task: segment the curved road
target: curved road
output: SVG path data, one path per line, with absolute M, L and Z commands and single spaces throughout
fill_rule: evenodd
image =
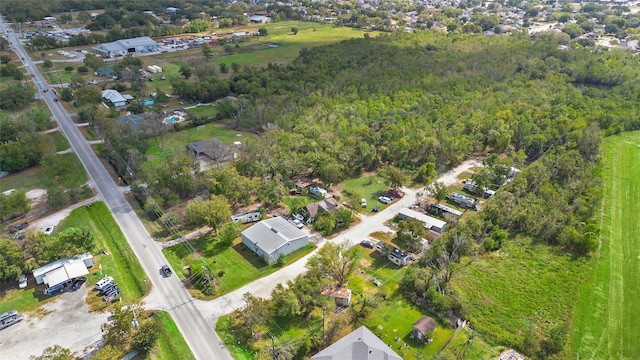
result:
M 220 340 L 210 324 L 200 312 L 193 300 L 177 276 L 163 278 L 158 271 L 162 265 L 168 263 L 158 246 L 148 233 L 86 140 L 73 122 L 61 103 L 57 102 L 52 91 L 42 92 L 50 87 L 35 65 L 12 29 L 5 22 L 0 16 L 0 29 L 6 36 L 16 54 L 22 59 L 26 69 L 31 73 L 39 96 L 46 103 L 86 170 L 102 198 L 109 208 L 153 285 L 154 301 L 158 307 L 168 310 L 196 358 L 201 360 L 220 359 L 232 359 L 226 349 L 222 348 Z

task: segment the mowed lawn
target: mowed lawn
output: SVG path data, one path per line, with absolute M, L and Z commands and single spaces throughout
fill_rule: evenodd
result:
M 631 132 L 606 138 L 603 142 L 604 155 L 603 159 L 604 197 L 600 246 L 599 252 L 595 257 L 592 277 L 581 289 L 577 306 L 575 310 L 570 358 L 589 359 L 640 359 L 640 259 L 640 132 Z

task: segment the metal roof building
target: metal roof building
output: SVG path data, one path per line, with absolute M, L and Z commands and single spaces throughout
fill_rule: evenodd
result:
M 323 350 L 314 356 L 312 356 L 312 360 L 399 360 L 403 359 L 365 326 L 360 327 Z
M 36 269 L 32 272 L 37 284 L 45 284 L 45 293 L 51 293 L 61 289 L 72 279 L 89 273 L 87 269 L 93 266 L 93 257 L 90 252 L 70 258 L 61 259 Z
M 115 106 L 118 107 L 124 106 L 128 103 L 127 102 L 126 98 L 117 91 L 112 89 L 108 89 L 101 92 L 102 98 L 110 102 Z
M 106 57 L 114 57 L 127 55 L 128 53 L 156 51 L 158 48 L 158 44 L 154 40 L 147 36 L 141 37 L 119 40 L 112 42 L 98 45 L 92 48 L 97 53 Z
M 265 260 L 269 264 L 277 261 L 280 257 L 285 256 L 307 245 L 309 236 L 288 221 L 281 217 L 274 217 L 260 222 L 242 232 L 242 243 Z
M 446 222 L 432 217 L 427 215 L 408 208 L 404 208 L 399 211 L 398 219 L 403 220 L 408 218 L 412 218 L 423 222 L 425 227 L 426 228 L 441 234 L 445 230 L 446 226 Z

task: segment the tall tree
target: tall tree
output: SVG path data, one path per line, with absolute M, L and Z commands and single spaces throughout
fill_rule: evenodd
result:
M 209 44 L 207 43 L 203 43 L 202 46 L 202 53 L 204 57 L 207 61 L 213 57 L 213 50 Z
M 320 249 L 316 255 L 309 259 L 307 267 L 311 273 L 318 277 L 324 277 L 328 274 L 337 287 L 341 287 L 347 282 L 348 278 L 356 268 L 359 260 L 359 251 L 355 248 L 350 248 L 345 245 L 336 245 L 328 243 Z
M 219 227 L 230 220 L 231 214 L 230 206 L 227 200 L 224 196 L 212 195 L 209 200 L 195 200 L 188 203 L 185 211 L 187 216 L 191 222 L 197 225 L 206 225 L 213 229 L 217 236 Z
M 0 283 L 13 280 L 17 280 L 26 265 L 22 250 L 16 242 L 6 238 L 0 238 Z

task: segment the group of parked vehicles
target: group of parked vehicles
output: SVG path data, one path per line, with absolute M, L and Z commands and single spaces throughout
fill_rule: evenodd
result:
M 113 301 L 117 299 L 121 293 L 121 290 L 118 285 L 111 276 L 107 276 L 98 281 L 95 286 L 95 290 L 97 290 L 100 296 L 103 296 L 105 301 L 109 302 Z

